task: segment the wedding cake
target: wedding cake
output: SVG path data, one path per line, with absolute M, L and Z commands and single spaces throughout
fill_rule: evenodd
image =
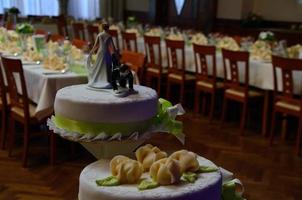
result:
M 63 129 L 78 136 L 87 139 L 105 139 L 113 137 L 127 138 L 134 134 L 143 134 L 150 126 L 154 117 L 157 115 L 158 105 L 158 98 L 156 93 L 153 89 L 143 86 L 135 85 L 134 88 L 138 93 L 121 98 L 113 95 L 111 90 L 105 89 L 102 91 L 88 89 L 86 85 L 73 85 L 59 90 L 56 95 L 54 107 L 55 114 L 54 121 L 58 129 Z
M 128 158 L 124 156 L 116 156 L 111 161 L 102 159 L 87 166 L 81 173 L 79 187 L 79 200 L 94 200 L 98 199 L 107 200 L 154 200 L 158 199 L 163 200 L 221 200 L 222 178 L 221 173 L 218 167 L 210 161 L 189 151 L 183 150 L 173 153 L 169 158 L 165 152 L 161 152 L 158 148 L 151 145 L 146 145 L 138 149 L 136 153 L 137 161 Z M 186 174 L 195 178 L 189 182 L 182 180 Z M 198 174 L 197 171 L 201 166 L 205 167 L 209 170 Z

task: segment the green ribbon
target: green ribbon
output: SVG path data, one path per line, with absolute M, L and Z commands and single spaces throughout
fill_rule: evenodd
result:
M 70 132 L 74 132 L 78 133 L 82 135 L 88 134 L 94 136 L 96 136 L 101 133 L 105 133 L 109 136 L 113 136 L 117 133 L 121 133 L 124 136 L 126 136 L 136 132 L 141 133 L 147 132 L 149 131 L 154 132 L 161 131 L 170 133 L 177 137 L 178 139 L 182 140 L 183 136 L 182 129 L 183 127 L 182 122 L 174 120 L 176 116 L 169 115 L 169 109 L 173 105 L 168 101 L 163 99 L 159 99 L 158 107 L 158 111 L 157 115 L 152 118 L 153 119 L 143 121 L 126 123 L 97 123 L 70 119 L 58 114 L 54 115 L 54 122 L 57 127 L 64 129 Z
M 240 194 L 236 192 L 236 183 L 234 181 L 231 181 L 224 183 L 222 187 L 222 195 L 221 199 L 224 200 L 244 200 L 244 199 Z
M 178 139 L 182 140 L 183 134 L 182 129 L 183 131 L 183 123 L 180 121 L 175 120 L 175 117 L 177 116 L 171 116 L 168 111 L 168 108 L 170 108 L 173 106 L 171 102 L 162 98 L 159 99 L 158 108 L 158 112 L 156 117 L 154 120 L 155 125 L 157 125 L 163 131 L 168 132 L 172 134 L 178 138 Z
M 151 123 L 152 125 L 152 120 L 153 119 L 144 121 L 128 123 L 99 123 L 89 122 L 74 120 L 64 117 L 60 115 L 56 114 L 54 118 L 54 122 L 55 124 L 58 128 L 62 128 L 68 131 L 72 132 L 76 132 L 83 135 L 88 134 L 93 135 L 97 135 L 104 132 L 105 133 L 110 136 L 112 136 L 116 134 L 116 133 L 120 133 L 124 135 L 129 135 L 135 132 L 143 133 L 144 131 L 148 130 L 149 127 Z

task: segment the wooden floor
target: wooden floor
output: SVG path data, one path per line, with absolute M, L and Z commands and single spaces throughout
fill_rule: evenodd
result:
M 226 123 L 222 129 L 217 121 L 210 124 L 206 118 L 202 117 L 197 118 L 187 114 L 183 119 L 185 125 L 186 143 L 184 147 L 173 137 L 163 134 L 156 134 L 148 141 L 168 151 L 184 148 L 194 151 L 203 156 L 213 161 L 218 165 L 235 173 L 236 177 L 240 179 L 244 183 L 246 190 L 245 197 L 250 200 L 302 200 L 302 157 L 295 156 L 293 149 L 293 144 L 281 143 L 277 141 L 273 147 L 268 147 L 268 142 L 256 131 L 252 132 L 248 131 L 246 136 L 239 138 L 239 133 L 238 124 Z M 7 151 L 0 151 L 0 200 L 49 200 L 76 199 L 78 190 L 78 177 L 83 167 L 94 161 L 94 158 L 82 149 L 78 148 L 78 155 L 75 159 L 70 159 L 70 152 L 68 148 L 61 149 L 64 147 L 69 147 L 68 143 L 61 143 L 60 161 L 57 165 L 53 167 L 47 164 L 48 158 L 47 137 L 40 139 L 34 139 L 30 153 L 30 169 L 25 169 L 21 168 L 21 152 L 20 143 L 14 152 L 14 158 L 7 158 Z

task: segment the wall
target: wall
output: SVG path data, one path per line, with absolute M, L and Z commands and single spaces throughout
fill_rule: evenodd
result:
M 241 19 L 242 15 L 242 1 L 244 0 L 218 0 L 217 11 L 217 18 L 232 19 Z
M 280 21 L 302 22 L 302 4 L 298 4 L 298 0 L 254 0 L 254 12 L 261 15 L 262 16 L 267 20 Z
M 134 11 L 147 12 L 149 11 L 149 0 L 126 0 L 126 10 Z
M 283 21 L 298 22 L 302 22 L 302 4 L 298 4 L 298 0 L 218 0 L 217 18 L 230 19 L 242 19 L 248 13 L 251 11 L 254 13 L 260 14 L 264 19 L 274 21 Z

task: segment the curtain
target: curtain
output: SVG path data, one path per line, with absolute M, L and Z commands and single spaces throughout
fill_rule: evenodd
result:
M 39 15 L 54 16 L 58 16 L 59 14 L 59 4 L 58 0 L 47 1 L 43 0 L 24 0 L 24 11 L 25 15 Z
M 120 21 L 123 20 L 124 14 L 125 5 L 125 1 L 123 0 L 101 0 L 101 17 L 103 18 L 107 18 L 111 17 L 112 18 L 116 21 Z
M 77 19 L 85 19 L 94 20 L 94 19 L 99 17 L 100 15 L 100 0 L 69 0 L 68 3 L 68 15 L 70 15 Z
M 5 9 L 8 9 L 12 7 L 17 7 L 21 12 L 21 14 L 23 14 L 22 12 L 24 9 L 24 3 L 23 1 L 25 0 L 0 0 L 0 14 L 3 14 Z
M 13 7 L 17 7 L 20 11 L 22 16 L 29 15 L 38 15 L 57 16 L 59 13 L 59 4 L 58 0 L 9 0 L 0 0 L 0 13 L 3 13 L 4 9 Z

